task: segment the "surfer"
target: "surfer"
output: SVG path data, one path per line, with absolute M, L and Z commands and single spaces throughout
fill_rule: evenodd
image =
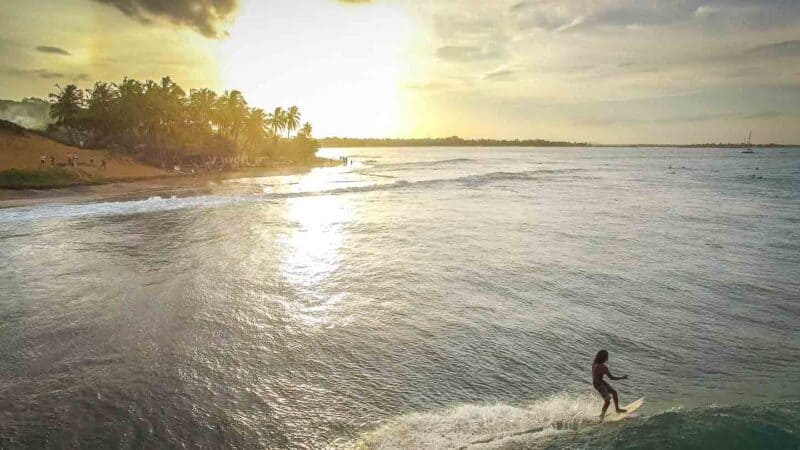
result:
M 628 379 L 627 375 L 620 377 L 613 376 L 606 365 L 610 354 L 605 350 L 600 350 L 595 357 L 592 367 L 593 386 L 599 393 L 604 400 L 604 404 L 600 416 L 601 421 L 605 415 L 610 403 L 610 397 L 613 397 L 615 408 L 617 413 L 622 413 L 627 411 L 620 408 L 619 405 L 617 391 L 602 378 L 606 375 L 612 380 L 624 380 Z

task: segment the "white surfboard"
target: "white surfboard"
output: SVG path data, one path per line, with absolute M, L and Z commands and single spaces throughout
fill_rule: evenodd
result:
M 606 415 L 601 421 L 608 422 L 613 422 L 625 419 L 632 415 L 643 405 L 644 401 L 644 397 L 639 399 L 622 408 L 626 410 L 626 412 L 622 413 L 611 412 Z

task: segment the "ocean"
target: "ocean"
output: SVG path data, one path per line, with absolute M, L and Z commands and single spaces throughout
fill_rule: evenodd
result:
M 201 194 L 0 208 L 0 447 L 248 448 L 800 448 L 800 149 L 759 149 L 751 156 L 732 149 L 620 148 L 361 148 L 322 150 L 322 157 L 350 156 L 350 165 L 315 169 L 306 175 L 232 180 L 212 184 Z M 646 397 L 639 416 L 613 424 L 597 423 L 601 400 L 591 387 L 591 358 L 602 347 L 610 352 L 610 371 L 630 379 L 613 382 L 624 404 Z

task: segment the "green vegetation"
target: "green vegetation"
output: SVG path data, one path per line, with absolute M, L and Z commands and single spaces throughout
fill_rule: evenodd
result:
M 220 95 L 209 89 L 192 89 L 188 94 L 167 76 L 157 82 L 150 80 L 143 82 L 130 78 L 123 79 L 120 83 L 96 82 L 91 89 L 83 90 L 74 85 L 57 86 L 58 92 L 51 94 L 50 115 L 56 122 L 48 129 L 52 135 L 73 145 L 118 148 L 133 154 L 140 160 L 165 167 L 175 164 L 218 164 L 224 159 L 228 165 L 252 165 L 267 159 L 302 161 L 311 159 L 320 145 L 311 135 L 312 127 L 307 122 L 293 138 L 292 133 L 300 126 L 301 113 L 295 105 L 287 109 L 279 107 L 269 114 L 260 108 L 250 108 L 242 93 L 236 90 L 227 91 Z M 280 134 L 285 130 L 286 136 Z
M 46 170 L 31 170 L 11 169 L 0 171 L 0 188 L 13 189 L 36 189 L 62 187 L 71 186 L 77 184 L 84 184 L 77 173 L 73 171 L 59 167 Z
M 453 135 L 453 137 L 441 138 L 399 139 L 379 139 L 345 138 L 335 137 L 322 139 L 320 144 L 324 147 L 417 147 L 421 146 L 470 147 L 547 147 L 551 146 L 564 147 L 582 147 L 591 145 L 587 143 L 576 143 L 560 141 L 550 141 L 539 139 L 517 140 L 473 139 L 464 139 Z

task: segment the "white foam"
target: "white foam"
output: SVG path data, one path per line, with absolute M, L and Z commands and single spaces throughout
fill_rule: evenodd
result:
M 409 414 L 394 419 L 363 436 L 354 446 L 359 448 L 384 449 L 417 448 L 454 449 L 468 447 L 479 448 L 506 443 L 511 439 L 539 439 L 567 429 L 576 429 L 587 424 L 596 423 L 601 405 L 596 396 L 559 394 L 544 400 L 533 401 L 522 405 L 499 403 L 487 405 L 467 404 L 439 411 Z
M 75 218 L 132 214 L 174 210 L 207 206 L 215 206 L 252 200 L 244 196 L 235 197 L 215 196 L 202 196 L 181 198 L 174 196 L 167 198 L 155 196 L 144 200 L 87 203 L 77 204 L 58 204 L 11 208 L 0 210 L 0 223 L 11 222 L 19 222 L 58 218 Z
M 164 198 L 156 196 L 141 200 L 71 204 L 54 204 L 0 209 L 0 223 L 22 222 L 45 219 L 76 218 L 134 214 L 202 207 L 216 207 L 232 204 L 263 201 L 311 195 L 333 195 L 378 190 L 429 186 L 444 183 L 471 183 L 495 180 L 529 178 L 546 171 L 526 171 L 522 172 L 495 172 L 451 178 L 439 178 L 411 181 L 400 179 L 392 182 L 378 183 L 363 181 L 346 181 L 350 186 L 340 187 L 336 180 L 324 180 L 317 185 L 312 183 L 311 188 L 287 192 L 268 192 L 235 196 L 214 196 L 176 197 Z

